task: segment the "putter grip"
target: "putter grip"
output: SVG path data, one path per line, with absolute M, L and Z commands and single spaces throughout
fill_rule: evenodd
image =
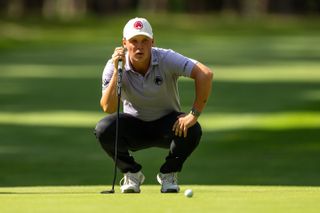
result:
M 122 70 L 123 63 L 121 58 L 120 60 L 119 58 L 118 63 L 118 70 L 122 69 L 120 70 Z
M 117 95 L 120 96 L 121 96 L 122 79 L 122 69 L 123 63 L 121 59 L 118 61 L 118 71 L 117 86 Z

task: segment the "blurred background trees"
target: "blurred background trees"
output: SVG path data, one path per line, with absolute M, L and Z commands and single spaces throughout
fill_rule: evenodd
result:
M 147 0 L 0 0 L 0 13 L 1 17 L 8 17 L 19 18 L 29 16 L 41 16 L 48 19 L 53 18 L 69 19 L 82 17 L 88 15 L 104 15 L 113 14 L 118 12 L 138 10 L 144 12 L 174 12 L 197 13 L 232 13 L 243 16 L 257 16 L 267 14 L 283 14 L 306 15 L 314 15 L 320 13 L 320 0 L 231 0 L 155 0 L 151 1 Z

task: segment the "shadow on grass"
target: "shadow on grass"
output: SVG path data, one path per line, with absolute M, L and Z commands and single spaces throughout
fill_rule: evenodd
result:
M 183 178 L 187 182 L 206 184 L 257 185 L 320 185 L 320 163 L 320 154 L 320 145 L 319 141 L 320 135 L 320 127 L 313 129 L 266 130 L 246 129 L 212 132 L 207 132 L 204 136 L 201 145 L 192 157 L 186 167 L 186 173 Z M 197 172 L 194 168 L 198 168 Z
M 268 112 L 301 111 L 319 111 L 320 101 L 319 96 L 312 97 L 312 93 L 317 93 L 320 89 L 320 84 L 317 82 L 242 82 L 214 81 L 213 86 L 213 91 L 206 107 L 205 112 L 210 113 L 228 112 L 243 113 Z M 0 110 L 4 112 L 7 111 L 11 112 L 32 111 L 65 110 L 76 110 L 95 111 L 99 110 L 100 91 L 100 79 L 89 78 L 91 79 L 81 78 L 68 79 L 60 78 L 10 78 L 1 78 L 0 83 L 3 87 L 4 91 L 10 90 L 13 92 L 3 93 L 0 97 Z M 194 83 L 191 81 L 180 81 L 179 84 L 182 108 L 185 111 L 189 111 L 194 101 Z
M 209 184 L 280 185 L 320 185 L 320 146 L 320 127 L 312 129 L 303 128 L 297 129 L 272 130 L 264 129 L 230 129 L 222 131 L 205 131 L 200 146 L 187 162 L 179 179 L 181 184 Z M 90 185 L 111 184 L 113 174 L 113 162 L 104 154 L 92 133 L 93 128 L 68 128 L 48 126 L 34 126 L 12 125 L 2 123 L 0 127 L 1 142 L 0 147 L 0 186 L 68 185 Z M 241 82 L 215 81 L 213 85 L 213 91 L 206 108 L 206 113 L 228 113 L 299 112 L 319 112 L 320 101 L 317 95 L 320 90 L 320 85 L 316 82 Z M 66 110 L 93 112 L 99 110 L 98 103 L 100 96 L 100 79 L 90 78 L 27 78 L 0 78 L 1 87 L 3 92 L 0 97 L 0 112 L 6 112 Z M 147 177 L 146 184 L 157 184 L 155 177 L 167 153 L 165 150 L 149 149 L 134 154 L 139 162 L 144 166 L 143 171 Z M 192 81 L 181 81 L 179 86 L 184 111 L 188 111 L 194 100 L 194 85 Z
M 312 97 L 310 94 L 320 91 L 320 84 L 317 82 L 243 82 L 221 81 L 214 81 L 212 92 L 204 112 L 213 113 L 259 113 L 270 112 L 307 111 L 320 111 L 320 100 L 319 96 Z M 193 91 L 194 86 L 192 82 L 180 82 L 180 93 L 182 100 L 183 110 L 188 111 L 194 100 Z
M 70 194 L 68 195 L 77 194 L 101 194 L 98 192 L 90 192 L 92 193 L 88 192 L 62 192 L 64 191 L 56 192 L 51 192 L 47 191 L 49 192 L 43 191 L 45 192 L 40 191 L 42 192 L 38 191 L 40 192 L 0 192 L 0 195 L 57 195 Z
M 315 129 L 297 129 L 276 131 L 264 130 L 245 129 L 222 131 L 205 131 L 201 144 L 192 156 L 187 161 L 179 179 L 181 184 L 195 184 L 252 185 L 320 185 L 320 154 L 320 142 L 316 139 L 320 137 L 320 128 Z M 0 130 L 2 139 L 0 148 L 1 152 L 0 159 L 1 174 L 0 179 L 0 186 L 29 186 L 64 185 L 107 185 L 111 184 L 113 173 L 113 163 L 103 152 L 95 140 L 90 128 L 67 128 L 20 126 L 6 126 L 2 125 Z M 146 184 L 156 184 L 155 176 L 168 151 L 159 149 L 148 149 L 133 154 L 143 166 L 143 171 L 147 177 Z
M 179 180 L 183 184 L 209 184 L 282 185 L 320 185 L 320 142 L 320 127 L 312 129 L 292 129 L 278 130 L 256 129 L 230 129 L 223 131 L 205 131 L 200 146 L 187 162 Z M 2 124 L 0 128 L 1 141 L 0 148 L 0 186 L 68 185 L 84 185 L 111 184 L 113 175 L 113 162 L 104 154 L 92 133 L 93 128 L 70 128 L 43 126 L 30 126 Z M 301 82 L 239 82 L 215 81 L 212 95 L 206 109 L 206 113 L 241 113 L 303 111 L 319 111 L 320 100 L 307 96 L 310 92 L 319 91 L 320 87 L 319 83 Z M 97 111 L 100 91 L 98 79 L 31 78 L 27 79 L 3 78 L 0 82 L 13 87 L 26 88 L 20 92 L 0 96 L 1 104 L 0 108 L 2 112 L 6 112 L 62 110 L 74 110 Z M 167 153 L 165 150 L 149 149 L 134 154 L 139 162 L 144 166 L 143 171 L 147 177 L 146 184 L 157 184 L 155 177 Z M 183 110 L 188 111 L 193 101 L 193 81 L 180 81 L 180 88 Z

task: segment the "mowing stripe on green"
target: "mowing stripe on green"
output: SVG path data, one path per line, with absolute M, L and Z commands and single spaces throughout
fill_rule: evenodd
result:
M 313 128 L 320 127 L 320 113 L 316 112 L 278 112 L 276 113 L 212 113 L 208 114 L 204 113 L 200 118 L 200 122 L 205 130 L 216 130 L 235 129 L 244 128 L 267 129 L 281 129 L 304 128 Z M 67 127 L 93 127 L 104 115 L 104 113 L 80 111 L 49 111 L 47 112 L 0 112 L 0 124 L 25 125 Z

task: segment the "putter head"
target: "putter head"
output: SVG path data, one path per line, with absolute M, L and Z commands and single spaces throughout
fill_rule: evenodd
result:
M 116 192 L 114 191 L 116 190 L 113 189 L 109 190 L 101 191 L 101 194 L 112 194 Z

